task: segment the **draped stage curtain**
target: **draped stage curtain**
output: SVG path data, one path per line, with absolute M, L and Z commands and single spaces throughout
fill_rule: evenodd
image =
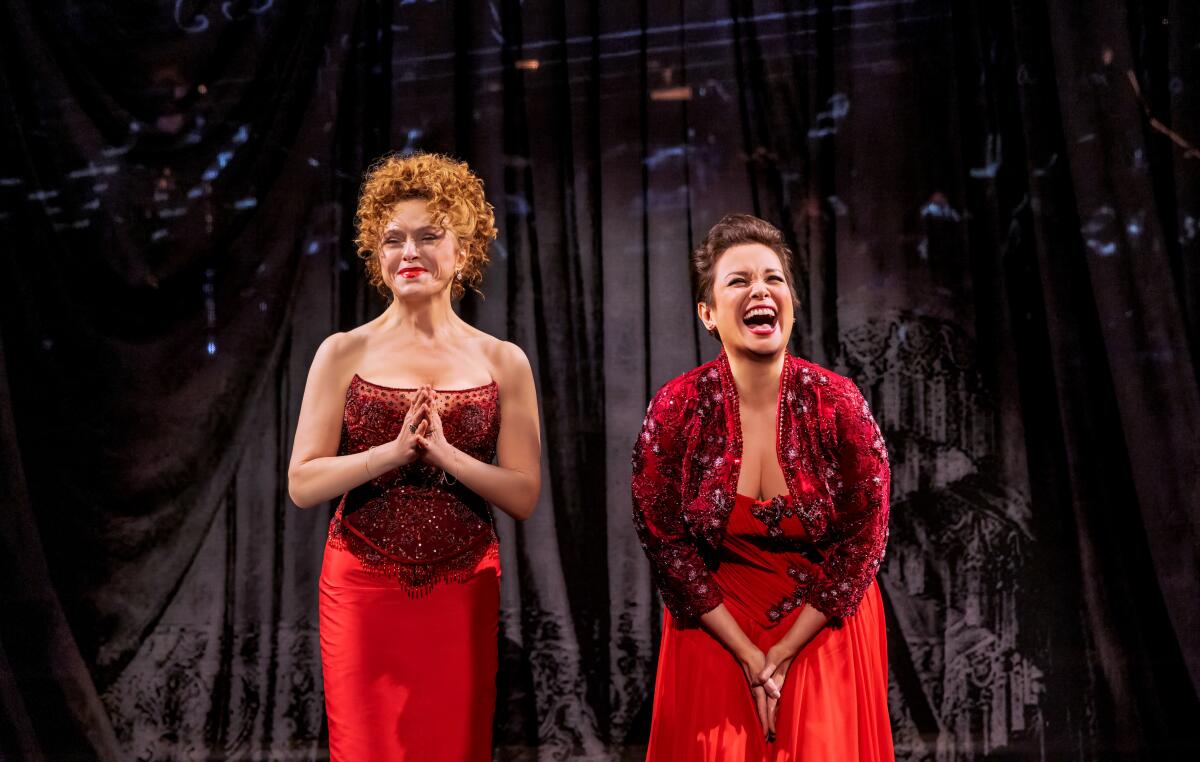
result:
M 894 469 L 891 543 L 881 576 L 888 612 L 892 716 L 900 759 L 1168 757 L 1200 749 L 1200 444 L 1200 174 L 1200 8 L 1182 0 L 908 0 L 553 3 L 539 0 L 300 3 L 275 0 L 122 4 L 11 1 L 0 29 L 0 228 L 4 249 L 0 299 L 0 421 L 4 506 L 0 616 L 0 757 L 19 759 L 317 758 L 326 754 L 316 620 L 316 583 L 330 507 L 299 512 L 286 499 L 286 466 L 307 367 L 318 342 L 381 311 L 350 245 L 357 188 L 365 165 L 387 150 L 440 150 L 466 159 L 484 179 L 501 231 L 483 291 L 460 306 L 472 324 L 524 347 L 534 367 L 544 417 L 544 491 L 536 515 L 522 526 L 500 517 L 503 569 L 497 759 L 639 759 L 647 737 L 661 610 L 630 521 L 629 454 L 649 396 L 665 380 L 715 355 L 719 347 L 699 330 L 688 288 L 686 253 L 723 212 L 748 210 L 781 226 L 792 244 L 801 300 L 793 351 L 855 378 L 885 431 Z

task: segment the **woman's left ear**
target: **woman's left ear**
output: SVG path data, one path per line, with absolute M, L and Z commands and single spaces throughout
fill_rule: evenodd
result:
M 711 310 L 708 304 L 704 302 L 698 302 L 697 307 L 697 313 L 699 318 L 704 326 L 706 331 L 712 334 L 715 329 L 715 322 L 711 318 Z

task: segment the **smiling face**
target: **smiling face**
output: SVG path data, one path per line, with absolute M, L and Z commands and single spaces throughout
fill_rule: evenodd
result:
M 465 256 L 454 233 L 432 217 L 424 199 L 408 199 L 395 204 L 383 230 L 377 252 L 382 277 L 397 299 L 426 298 L 445 292 L 448 296 L 458 268 L 462 266 Z
M 734 245 L 719 255 L 714 266 L 710 301 L 697 304 L 699 317 L 709 331 L 716 331 L 727 353 L 748 353 L 759 356 L 773 356 L 785 350 L 794 322 L 793 296 L 779 256 L 770 248 L 758 242 Z

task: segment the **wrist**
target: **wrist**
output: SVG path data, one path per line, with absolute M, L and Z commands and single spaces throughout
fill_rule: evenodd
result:
M 400 449 L 394 440 L 375 447 L 371 459 L 371 471 L 375 476 L 400 466 L 404 465 Z
M 456 459 L 456 448 L 447 442 L 442 442 L 436 444 L 428 450 L 427 460 L 433 465 L 451 476 L 457 476 Z
M 802 615 L 782 636 L 772 647 L 772 650 L 784 657 L 788 658 L 793 657 L 801 651 L 819 632 L 824 624 Z
M 769 648 L 768 654 L 771 660 L 776 662 L 793 658 L 800 650 L 797 642 L 787 633 Z
M 743 642 L 738 644 L 733 650 L 733 654 L 741 663 L 753 665 L 757 667 L 762 665 L 754 663 L 763 656 L 763 653 L 753 642 L 746 638 Z

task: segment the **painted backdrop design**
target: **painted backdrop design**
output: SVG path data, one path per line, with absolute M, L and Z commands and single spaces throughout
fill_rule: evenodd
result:
M 721 213 L 748 210 L 782 226 L 794 247 L 801 302 L 793 351 L 855 378 L 889 441 L 894 475 L 891 545 L 884 569 L 896 742 L 902 760 L 1087 759 L 1135 751 L 1161 759 L 1196 748 L 1200 664 L 1197 338 L 1200 334 L 1199 9 L 1181 1 L 909 0 L 554 3 L 538 0 L 301 3 L 278 0 L 112 4 L 12 0 L 0 31 L 0 236 L 5 243 L 0 290 L 0 422 L 6 519 L 0 551 L 0 754 L 17 759 L 318 758 L 325 748 L 315 606 L 328 507 L 299 512 L 286 500 L 285 468 L 307 367 L 317 343 L 381 310 L 349 245 L 360 175 L 385 150 L 444 150 L 468 160 L 483 177 L 501 229 L 483 299 L 467 298 L 461 311 L 483 329 L 519 343 L 532 359 L 544 409 L 545 491 L 535 518 L 520 527 L 501 519 L 503 577 L 498 759 L 639 759 L 646 739 L 661 611 L 630 521 L 630 448 L 656 386 L 717 353 L 693 315 L 685 255 Z

